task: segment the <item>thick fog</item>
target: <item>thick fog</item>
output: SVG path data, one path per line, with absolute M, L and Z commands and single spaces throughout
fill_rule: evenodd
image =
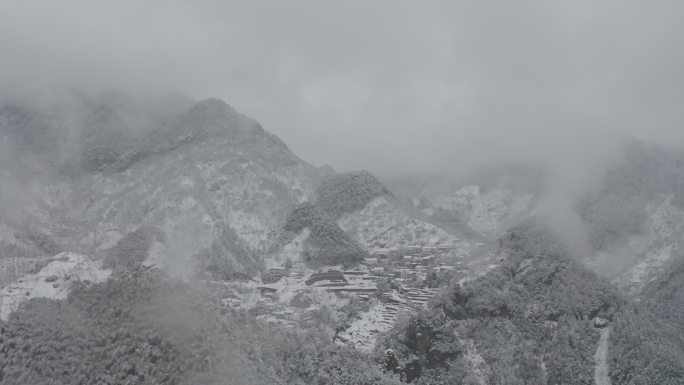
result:
M 684 0 L 0 0 L 0 384 L 134 383 L 139 384 L 445 384 L 449 383 L 684 384 Z
M 47 95 L 46 90 L 65 89 L 99 90 L 117 88 L 142 93 L 171 90 L 199 98 L 216 96 L 260 121 L 266 129 L 282 137 L 297 154 L 314 164 L 330 164 L 339 170 L 366 169 L 385 175 L 446 171 L 458 173 L 484 162 L 515 159 L 552 164 L 563 171 L 563 184 L 593 177 L 584 173 L 611 158 L 615 135 L 636 136 L 678 146 L 684 145 L 684 111 L 680 108 L 684 99 L 682 1 L 529 1 L 524 3 L 505 1 L 369 1 L 265 1 L 261 2 L 189 1 L 42 1 L 4 0 L 0 5 L 0 80 L 4 97 Z

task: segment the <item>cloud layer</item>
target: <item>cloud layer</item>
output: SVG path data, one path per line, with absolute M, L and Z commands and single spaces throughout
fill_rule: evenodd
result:
M 174 89 L 197 98 L 217 96 L 262 122 L 265 128 L 281 136 L 298 155 L 317 164 L 328 163 L 341 170 L 362 168 L 385 174 L 433 171 L 460 172 L 478 163 L 516 159 L 550 162 L 574 175 L 609 157 L 613 134 L 636 136 L 684 147 L 684 28 L 680 18 L 684 9 L 682 1 L 527 1 L 443 1 L 423 2 L 390 0 L 321 2 L 310 0 L 242 2 L 161 0 L 112 2 L 77 0 L 32 1 L 6 0 L 0 4 L 0 84 L 5 95 L 54 87 L 90 89 L 123 88 L 142 93 L 154 89 Z

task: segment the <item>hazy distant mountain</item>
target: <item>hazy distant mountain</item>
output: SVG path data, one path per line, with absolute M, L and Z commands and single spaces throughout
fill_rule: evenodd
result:
M 444 226 L 462 232 L 465 236 L 495 239 L 504 234 L 507 229 L 532 215 L 545 187 L 547 175 L 541 168 L 521 165 L 496 165 L 473 170 L 470 174 L 461 177 L 437 176 L 428 177 L 424 176 L 394 178 L 389 180 L 388 184 L 402 199 L 410 201 L 415 208 L 431 219 Z
M 615 138 L 623 143 L 618 162 L 612 165 L 590 185 L 578 187 L 577 192 L 563 197 L 564 202 L 546 201 L 550 191 L 556 191 L 552 172 L 541 167 L 509 166 L 486 167 L 459 178 L 433 177 L 407 177 L 391 180 L 387 183 L 405 200 L 411 202 L 416 209 L 443 228 L 454 228 L 473 237 L 495 240 L 510 228 L 532 217 L 545 217 L 548 210 L 560 205 L 567 209 L 561 216 L 573 216 L 584 243 L 581 256 L 588 266 L 601 274 L 606 275 L 634 291 L 639 291 L 643 285 L 656 277 L 670 259 L 684 258 L 684 180 L 684 155 L 653 143 Z
M 589 262 L 598 270 L 618 278 L 620 283 L 638 291 L 645 284 L 656 277 L 671 259 L 684 259 L 684 155 L 652 143 L 634 141 L 623 151 L 623 161 L 606 174 L 599 189 L 595 192 L 586 196 L 579 204 L 578 211 L 588 228 L 589 239 L 597 255 Z

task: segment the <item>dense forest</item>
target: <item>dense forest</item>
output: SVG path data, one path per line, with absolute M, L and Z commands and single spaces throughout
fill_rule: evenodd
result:
M 400 321 L 388 332 L 370 355 L 331 343 L 323 325 L 297 330 L 256 324 L 251 314 L 226 307 L 221 301 L 221 292 L 199 281 L 174 280 L 156 268 L 145 269 L 120 253 L 149 242 L 150 230 L 142 230 L 122 240 L 109 258 L 119 271 L 114 278 L 98 285 L 79 282 L 65 302 L 34 298 L 0 326 L 0 380 L 5 384 L 218 384 L 228 378 L 232 384 L 452 384 L 594 384 L 595 354 L 602 330 L 610 328 L 610 377 L 614 384 L 680 384 L 684 376 L 684 342 L 681 331 L 681 306 L 667 306 L 681 303 L 681 287 L 672 279 L 652 283 L 647 295 L 654 299 L 637 303 L 621 295 L 612 285 L 579 265 L 544 227 L 531 223 L 514 228 L 503 238 L 500 253 L 508 256 L 498 269 L 463 285 L 453 280 L 431 301 L 430 310 Z M 672 275 L 681 276 L 681 264 L 672 268 Z
M 652 308 L 624 297 L 604 279 L 600 278 L 573 260 L 549 231 L 534 224 L 525 224 L 511 230 L 502 241 L 502 250 L 508 257 L 501 266 L 484 276 L 463 285 L 453 282 L 432 303 L 430 312 L 417 315 L 396 326 L 382 343 L 387 355 L 386 369 L 399 374 L 406 381 L 422 384 L 467 384 L 476 383 L 499 384 L 594 384 L 595 355 L 601 329 L 610 327 L 610 376 L 614 384 L 681 384 L 684 377 L 684 346 L 678 325 L 656 313 Z
M 31 300 L 22 311 L 14 313 L 7 324 L 0 322 L 0 382 L 5 384 L 221 384 L 227 381 L 232 384 L 399 384 L 398 376 L 384 374 L 379 367 L 352 348 L 336 347 L 322 331 L 314 329 L 298 332 L 256 325 L 249 314 L 234 312 L 222 305 L 215 292 L 203 286 L 172 279 L 154 269 L 150 271 L 123 272 L 103 284 L 93 285 L 81 283 L 64 302 L 41 299 Z

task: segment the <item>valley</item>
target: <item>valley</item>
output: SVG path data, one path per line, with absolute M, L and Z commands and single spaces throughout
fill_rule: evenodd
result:
M 129 356 L 158 378 L 156 357 L 143 354 L 158 334 L 187 357 L 164 353 L 168 365 L 181 361 L 188 365 L 178 377 L 213 373 L 211 357 L 238 359 L 204 340 L 242 342 L 242 330 L 258 329 L 262 335 L 281 335 L 286 345 L 311 337 L 317 342 L 310 354 L 335 360 L 346 354 L 372 364 L 365 370 L 387 380 L 425 384 L 460 383 L 501 384 L 508 378 L 525 383 L 628 384 L 640 369 L 675 385 L 682 367 L 675 361 L 684 355 L 675 338 L 679 325 L 660 306 L 681 297 L 661 292 L 669 284 L 668 271 L 682 259 L 684 209 L 668 178 L 678 166 L 679 155 L 634 142 L 625 148 L 628 162 L 607 172 L 604 183 L 567 205 L 571 217 L 588 231 L 570 238 L 545 211 L 547 175 L 539 170 L 493 166 L 462 179 L 420 179 L 420 189 L 411 178 L 384 182 L 368 171 L 340 172 L 312 165 L 297 157 L 282 141 L 220 100 L 209 99 L 178 109 L 139 133 L 134 130 L 114 141 L 105 138 L 125 123 L 126 109 L 103 98 L 93 107 L 89 102 L 69 117 L 85 140 L 79 155 L 53 148 L 56 163 L 29 152 L 49 134 L 50 120 L 65 121 L 65 112 L 20 110 L 35 118 L 16 122 L 17 108 L 1 110 L 3 136 L 27 146 L 16 167 L 42 170 L 30 183 L 20 183 L 21 199 L 11 194 L 22 210 L 4 210 L 0 216 L 0 325 L 21 337 L 26 324 L 36 324 L 39 339 L 43 328 L 61 328 L 75 334 L 82 323 L 94 336 L 136 346 L 144 358 Z M 670 358 L 667 371 L 634 354 L 635 331 L 645 327 L 659 339 L 667 352 L 652 351 L 652 359 Z M 266 342 L 248 340 L 238 358 L 275 354 Z M 23 352 L 14 342 L 0 349 L 18 374 Z M 185 339 L 182 329 L 189 329 L 210 348 L 198 348 Z M 120 376 L 141 384 L 140 374 L 122 363 Z M 299 356 L 279 351 L 284 357 L 268 361 L 275 367 Z M 110 337 L 98 336 L 100 324 L 108 324 Z M 61 321 L 46 325 L 42 312 Z M 41 134 L 23 135 L 37 125 Z M 105 121 L 94 112 L 108 110 Z M 558 382 L 571 374 L 576 382 Z M 101 306 L 91 298 L 97 298 L 111 305 Z M 164 290 L 178 294 L 178 298 L 168 297 Z M 30 373 L 40 379 L 40 368 Z M 650 185 L 638 182 L 648 176 Z M 85 338 L 85 350 L 93 348 Z

